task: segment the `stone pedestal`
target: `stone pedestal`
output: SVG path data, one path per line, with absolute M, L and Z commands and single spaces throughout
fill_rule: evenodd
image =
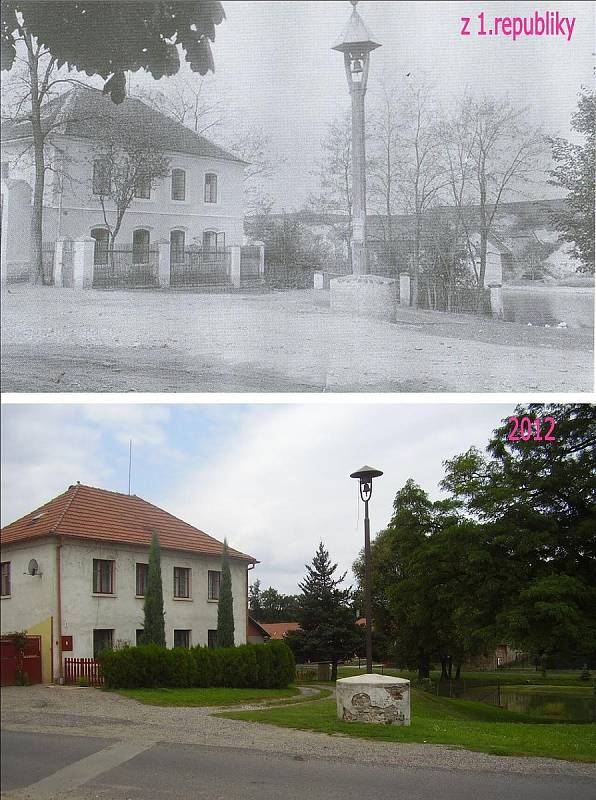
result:
M 410 681 L 401 678 L 375 674 L 364 674 L 338 680 L 336 684 L 337 713 L 339 720 L 379 724 L 410 725 Z
M 411 286 L 411 281 L 409 273 L 400 273 L 399 279 L 400 293 L 400 305 L 405 306 L 410 306 Z
M 395 318 L 396 300 L 397 294 L 395 281 L 389 278 L 373 275 L 351 275 L 330 280 L 330 308 L 334 311 L 393 322 Z

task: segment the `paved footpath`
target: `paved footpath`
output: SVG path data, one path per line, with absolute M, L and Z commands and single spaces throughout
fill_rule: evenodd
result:
M 353 800 L 365 796 L 381 799 L 405 796 L 408 800 L 486 798 L 518 798 L 543 800 L 592 798 L 596 766 L 548 759 L 501 757 L 432 745 L 381 743 L 280 728 L 214 717 L 214 708 L 161 708 L 143 705 L 127 698 L 91 689 L 36 686 L 2 688 L 3 797 L 9 800 L 44 798 L 130 800 L 161 798 L 257 799 L 294 798 Z

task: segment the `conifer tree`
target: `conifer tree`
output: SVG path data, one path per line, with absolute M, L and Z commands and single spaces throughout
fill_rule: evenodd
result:
M 321 541 L 310 566 L 306 565 L 307 573 L 303 581 L 299 584 L 302 594 L 298 600 L 299 609 L 297 614 L 300 630 L 288 632 L 285 639 L 294 652 L 297 660 L 330 661 L 332 666 L 331 680 L 337 679 L 338 661 L 352 657 L 362 645 L 362 632 L 356 624 L 352 603 L 352 588 L 341 589 L 337 588 L 345 580 L 345 573 L 337 578 L 333 578 L 338 564 L 332 564 L 327 550 Z
M 144 605 L 144 630 L 142 640 L 143 644 L 155 644 L 166 647 L 165 633 L 163 591 L 161 569 L 160 545 L 157 531 L 154 529 L 152 533 L 152 539 L 149 553 L 148 574 Z
M 217 632 L 217 642 L 219 647 L 234 647 L 234 627 L 232 587 L 227 540 L 224 540 L 218 611 Z

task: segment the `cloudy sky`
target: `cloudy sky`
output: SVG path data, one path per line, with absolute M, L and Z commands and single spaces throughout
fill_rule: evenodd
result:
M 576 108 L 578 91 L 582 85 L 591 85 L 593 66 L 594 3 L 584 2 L 513 2 L 393 2 L 389 0 L 365 0 L 357 7 L 381 47 L 373 53 L 367 102 L 370 113 L 383 80 L 401 85 L 424 76 L 433 83 L 442 105 L 448 108 L 465 90 L 511 100 L 514 104 L 529 108 L 528 123 L 554 135 L 570 136 L 570 118 Z M 217 28 L 213 50 L 217 72 L 205 79 L 202 90 L 206 99 L 223 98 L 228 121 L 240 133 L 248 127 L 259 127 L 268 139 L 278 170 L 267 188 L 276 200 L 276 211 L 301 209 L 309 195 L 318 190 L 317 168 L 322 156 L 320 144 L 334 118 L 351 107 L 341 54 L 331 49 L 345 27 L 352 9 L 347 0 L 222 0 L 227 17 Z M 576 20 L 571 38 L 547 36 L 512 39 L 504 36 L 460 36 L 462 16 L 471 17 L 470 30 L 478 32 L 478 13 L 484 12 L 486 21 L 506 14 L 524 17 L 555 11 Z M 132 86 L 167 92 L 173 89 L 169 78 L 157 82 L 141 71 L 133 77 Z M 526 188 L 518 199 L 560 196 L 560 191 L 541 180 Z M 200 79 L 184 63 L 179 76 L 195 85 Z M 100 88 L 103 80 L 82 78 Z M 207 134 L 217 140 L 216 128 Z
M 2 524 L 23 516 L 77 481 L 115 491 L 128 492 L 128 439 L 133 438 L 132 492 L 184 519 L 220 539 L 227 537 L 232 545 L 262 561 L 252 576 L 285 592 L 293 592 L 321 539 L 342 569 L 349 569 L 362 544 L 362 517 L 357 498 L 357 485 L 348 475 L 367 462 L 385 472 L 376 482 L 370 511 L 373 532 L 388 523 L 395 493 L 411 476 L 436 498 L 444 461 L 474 445 L 483 448 L 500 420 L 512 413 L 512 406 L 491 404 L 306 404 L 270 405 L 153 405 L 5 404 L 2 408 Z
M 591 85 L 593 62 L 594 4 L 587 2 L 444 2 L 397 2 L 364 0 L 357 9 L 382 47 L 372 54 L 368 108 L 374 106 L 376 86 L 382 77 L 404 81 L 408 73 L 413 77 L 425 74 L 435 83 L 438 95 L 446 105 L 466 88 L 505 98 L 530 109 L 532 122 L 554 133 L 567 134 L 581 84 Z M 297 209 L 316 186 L 312 175 L 321 156 L 319 144 L 334 116 L 350 106 L 341 53 L 332 50 L 352 11 L 347 0 L 237 2 L 222 0 L 228 18 L 218 27 L 214 49 L 216 72 L 212 82 L 233 110 L 243 109 L 239 116 L 265 129 L 276 151 L 284 158 L 274 186 L 280 206 Z M 553 10 L 576 19 L 571 41 L 545 36 L 515 40 L 501 36 L 460 36 L 462 15 L 474 18 L 471 27 L 479 25 L 475 15 L 484 11 L 486 20 L 508 14 L 522 17 Z M 541 184 L 533 190 L 539 195 L 552 194 L 553 189 Z

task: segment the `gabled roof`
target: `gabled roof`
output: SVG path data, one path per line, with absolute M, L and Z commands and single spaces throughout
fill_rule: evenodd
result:
M 62 494 L 16 521 L 1 529 L 0 542 L 3 546 L 51 535 L 113 543 L 150 546 L 153 529 L 157 531 L 162 549 L 178 550 L 214 556 L 222 556 L 223 544 L 202 531 L 135 495 L 126 495 L 80 484 L 71 486 Z M 255 558 L 229 547 L 230 557 L 257 563 Z
M 295 622 L 278 622 L 276 623 L 260 623 L 261 627 L 265 630 L 272 639 L 277 640 L 281 640 L 290 631 L 301 629 L 299 623 Z
M 249 615 L 247 618 L 247 637 L 250 636 L 260 635 L 267 639 L 271 638 L 269 634 L 262 625 Z
M 129 97 L 117 105 L 99 90 L 84 86 L 78 86 L 49 101 L 42 109 L 42 128 L 46 131 L 54 130 L 61 135 L 87 139 L 99 139 L 106 130 L 118 131 L 137 130 L 148 135 L 157 145 L 165 150 L 242 163 L 246 162 L 136 98 Z M 3 126 L 2 141 L 7 141 L 32 137 L 32 127 L 29 119 L 24 118 L 20 121 Z

